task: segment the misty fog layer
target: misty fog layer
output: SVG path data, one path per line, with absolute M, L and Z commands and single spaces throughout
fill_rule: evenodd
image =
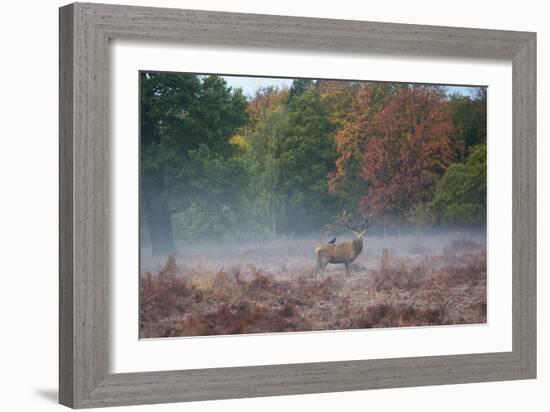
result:
M 199 276 L 201 272 L 215 273 L 219 271 L 237 269 L 245 273 L 250 268 L 258 269 L 281 278 L 304 274 L 312 275 L 316 264 L 315 248 L 328 242 L 333 236 L 318 235 L 303 237 L 281 237 L 276 240 L 266 239 L 259 239 L 252 241 L 207 241 L 180 245 L 175 255 L 179 266 Z M 462 252 L 464 248 L 472 248 L 477 251 L 486 250 L 486 234 L 482 231 L 449 231 L 437 234 L 382 236 L 365 234 L 363 252 L 353 261 L 356 276 L 368 276 L 370 271 L 378 266 L 385 249 L 392 257 L 406 261 L 413 262 L 425 256 L 435 256 L 450 252 Z M 150 254 L 150 249 L 146 247 L 141 251 L 141 272 L 158 272 L 166 262 L 166 256 L 154 257 Z M 328 265 L 326 274 L 344 274 L 343 265 Z M 336 236 L 338 243 L 352 241 L 354 235 L 341 233 Z

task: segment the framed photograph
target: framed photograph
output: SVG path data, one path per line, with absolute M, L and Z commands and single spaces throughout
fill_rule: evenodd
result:
M 534 33 L 76 3 L 60 8 L 60 403 L 77 408 L 536 378 L 536 37 Z

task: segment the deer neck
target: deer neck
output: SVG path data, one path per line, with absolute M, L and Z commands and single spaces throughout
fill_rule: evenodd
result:
M 356 237 L 352 242 L 353 248 L 356 256 L 360 254 L 362 250 L 363 246 L 363 239 L 358 237 Z

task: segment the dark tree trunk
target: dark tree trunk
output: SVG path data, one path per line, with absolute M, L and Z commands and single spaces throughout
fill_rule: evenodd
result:
M 171 217 L 171 213 L 166 200 L 163 179 L 154 179 L 154 182 L 144 185 L 143 190 L 143 194 L 145 198 L 145 211 L 149 230 L 153 256 L 165 256 L 175 252 L 175 249 Z
M 172 227 L 171 214 L 167 201 L 165 183 L 162 168 L 158 170 L 148 172 L 147 176 L 141 175 L 141 193 L 143 197 L 145 212 L 149 230 L 153 256 L 164 256 L 175 252 L 174 240 Z M 140 110 L 141 151 L 143 151 L 152 146 L 161 144 L 160 136 L 155 125 L 158 122 L 150 116 L 146 106 L 142 104 Z

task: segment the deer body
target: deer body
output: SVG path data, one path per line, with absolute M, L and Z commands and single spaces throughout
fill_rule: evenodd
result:
M 316 277 L 319 273 L 323 275 L 328 264 L 345 264 L 346 276 L 350 277 L 350 268 L 351 264 L 361 252 L 363 248 L 363 244 L 362 233 L 357 232 L 355 235 L 355 239 L 350 242 L 345 242 L 333 245 L 323 245 L 316 248 L 315 251 L 317 262 Z
M 317 261 L 317 266 L 315 276 L 319 274 L 324 275 L 327 264 L 344 264 L 347 277 L 349 277 L 351 264 L 363 250 L 363 235 L 366 231 L 370 223 L 370 218 L 363 215 L 363 223 L 360 225 L 352 222 L 350 215 L 344 212 L 342 216 L 342 220 L 341 225 L 351 230 L 354 235 L 354 239 L 349 242 L 345 242 L 337 244 L 328 244 L 317 247 L 315 250 Z

